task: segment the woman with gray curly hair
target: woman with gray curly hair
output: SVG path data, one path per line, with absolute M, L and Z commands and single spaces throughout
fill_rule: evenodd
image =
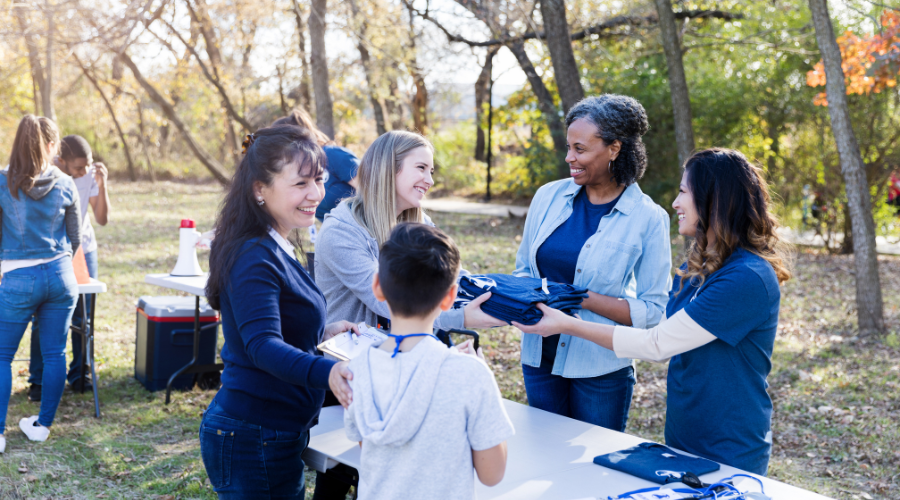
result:
M 566 117 L 568 150 L 566 161 L 570 166 L 570 178 L 552 182 L 538 189 L 529 209 L 521 245 L 517 254 L 515 274 L 575 285 L 589 290 L 589 296 L 582 304 L 581 319 L 601 324 L 651 328 L 663 319 L 670 282 L 671 258 L 668 214 L 637 186 L 646 168 L 646 151 L 641 137 L 649 128 L 646 112 L 639 102 L 627 96 L 605 94 L 584 99 L 571 109 Z M 522 354 L 523 373 L 529 405 L 617 431 L 625 430 L 635 379 L 632 359 L 618 359 L 613 352 L 583 339 L 562 334 L 545 337 L 523 333 Z

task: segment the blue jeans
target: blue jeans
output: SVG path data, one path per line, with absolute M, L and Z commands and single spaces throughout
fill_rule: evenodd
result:
M 530 406 L 620 432 L 625 432 L 635 380 L 633 367 L 627 367 L 611 373 L 596 377 L 584 378 L 566 378 L 552 373 L 558 343 L 559 335 L 543 338 L 541 367 L 522 366 L 527 397 Z
M 220 499 L 303 499 L 305 495 L 304 464 L 301 457 L 309 442 L 309 432 L 297 432 L 273 430 L 231 417 L 214 400 L 210 404 L 202 419 L 199 434 L 202 459 L 212 486 Z
M 32 321 L 29 369 L 30 375 L 28 380 L 29 384 L 41 384 L 44 366 L 44 362 L 40 345 L 40 337 L 39 322 L 36 317 Z M 82 335 L 72 334 L 71 339 L 73 358 L 66 377 L 70 384 L 74 386 L 81 374 L 82 356 Z M 98 279 L 98 265 L 97 250 L 85 253 L 85 255 L 89 276 L 94 279 Z M 77 301 L 72 320 L 73 325 L 80 327 L 82 322 L 82 303 Z M 89 297 L 85 297 L 84 302 L 88 318 L 90 318 L 90 308 Z M 87 376 L 91 372 L 86 371 Z
M 32 317 L 37 317 L 43 326 L 40 344 L 45 366 L 42 377 L 43 392 L 38 422 L 47 427 L 51 426 L 64 389 L 66 372 L 65 346 L 72 315 L 78 295 L 78 288 L 70 256 L 66 256 L 53 262 L 15 270 L 5 274 L 0 282 L 0 420 L 0 433 L 5 429 L 5 422 L 12 385 L 11 364 L 25 330 Z

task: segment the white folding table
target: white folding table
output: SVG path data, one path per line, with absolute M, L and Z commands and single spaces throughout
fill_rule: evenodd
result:
M 508 440 L 508 460 L 504 479 L 495 487 L 486 487 L 475 479 L 477 499 L 570 499 L 615 497 L 623 493 L 659 485 L 594 464 L 593 457 L 632 447 L 646 440 L 533 408 L 504 399 L 504 406 L 515 428 L 515 436 Z M 322 408 L 317 425 L 310 430 L 310 443 L 302 458 L 310 468 L 323 472 L 339 463 L 360 469 L 360 446 L 346 438 L 343 426 L 343 408 L 339 406 Z M 812 500 L 827 498 L 771 479 L 747 473 L 722 464 L 719 471 L 701 476 L 702 480 L 707 483 L 726 478 L 738 473 L 750 474 L 763 482 L 766 494 L 774 500 Z M 745 478 L 754 491 L 758 491 L 758 483 Z
M 98 393 L 99 382 L 96 372 L 94 351 L 96 299 L 97 295 L 107 291 L 106 284 L 91 277 L 88 284 L 79 284 L 79 296 L 78 300 L 81 304 L 82 318 L 81 326 L 70 325 L 71 331 L 82 336 L 82 356 L 80 380 L 73 389 L 79 389 L 82 394 L 85 390 L 85 365 L 88 365 L 91 373 L 92 387 L 96 418 L 101 418 Z M 90 306 L 86 307 L 89 300 Z
M 224 368 L 224 364 L 220 363 L 206 364 L 197 364 L 199 357 L 199 350 L 201 331 L 208 328 L 218 328 L 219 322 L 200 327 L 200 299 L 205 296 L 205 289 L 208 278 L 208 273 L 198 276 L 174 276 L 166 274 L 150 274 L 145 276 L 145 282 L 151 284 L 195 295 L 194 337 L 193 342 L 193 357 L 191 361 L 172 375 L 167 383 L 165 404 L 170 404 L 171 386 L 175 379 L 183 374 L 217 372 Z

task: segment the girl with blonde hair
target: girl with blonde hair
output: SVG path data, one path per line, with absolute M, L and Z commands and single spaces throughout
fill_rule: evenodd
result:
M 421 201 L 434 183 L 434 147 L 424 136 L 404 131 L 391 131 L 377 138 L 363 156 L 359 167 L 357 196 L 343 201 L 326 216 L 316 242 L 316 280 L 327 301 L 327 322 L 336 318 L 389 328 L 390 311 L 386 303 L 376 300 L 372 287 L 373 278 L 378 268 L 379 249 L 388 238 L 394 226 L 402 222 L 414 222 L 434 225 L 421 207 Z M 452 309 L 441 314 L 434 323 L 435 329 L 446 330 L 457 328 L 486 328 L 505 324 L 483 312 L 479 306 L 491 296 L 488 292 L 461 309 Z M 315 500 L 344 498 L 350 487 L 335 474 L 317 474 Z M 332 401 L 326 397 L 326 407 Z M 344 474 L 354 475 L 352 469 Z
M 432 176 L 434 169 L 434 146 L 424 137 L 415 133 L 403 131 L 391 131 L 376 139 L 363 156 L 360 166 L 358 195 L 343 202 L 326 217 L 316 243 L 316 279 L 326 298 L 328 306 L 328 319 L 338 318 L 386 327 L 391 315 L 387 305 L 377 300 L 372 291 L 372 279 L 377 269 L 379 248 L 388 238 L 393 227 L 400 222 L 415 222 L 434 225 L 421 207 L 421 202 L 434 183 Z M 479 305 L 490 296 L 486 293 L 463 309 L 446 311 L 435 322 L 436 328 L 446 330 L 457 328 L 482 328 L 501 326 L 502 322 L 482 312 Z

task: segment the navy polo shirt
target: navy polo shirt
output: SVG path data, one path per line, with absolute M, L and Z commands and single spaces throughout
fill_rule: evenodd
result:
M 683 309 L 691 318 L 717 338 L 708 344 L 673 357 L 669 365 L 667 385 L 667 409 L 665 435 L 667 445 L 760 475 L 766 474 L 771 448 L 770 426 L 773 406 L 767 391 L 767 377 L 771 369 L 771 359 L 777 328 L 780 303 L 780 288 L 774 268 L 762 258 L 743 249 L 738 249 L 727 259 L 722 268 L 711 274 L 699 288 L 692 283 L 686 283 L 679 293 L 679 281 L 673 285 L 666 311 L 667 318 Z
M 355 196 L 355 190 L 349 183 L 357 174 L 359 166 L 359 160 L 350 150 L 338 146 L 328 145 L 323 147 L 327 160 L 328 178 L 325 183 L 325 196 L 316 211 L 316 219 L 322 221 L 326 215 L 344 199 Z

